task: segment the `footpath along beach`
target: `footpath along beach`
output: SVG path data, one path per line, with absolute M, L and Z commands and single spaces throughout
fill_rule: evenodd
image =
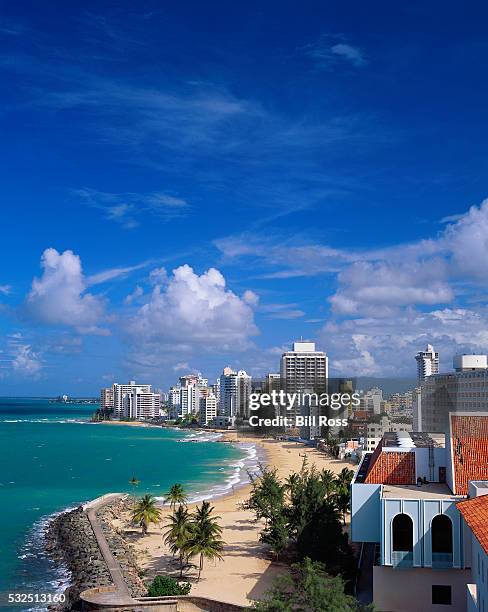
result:
M 267 546 L 259 542 L 259 533 L 262 526 L 256 522 L 252 512 L 242 508 L 242 503 L 249 497 L 250 485 L 236 486 L 231 493 L 211 500 L 223 528 L 223 538 L 225 545 L 222 561 L 206 562 L 200 582 L 193 582 L 191 594 L 248 606 L 253 599 L 259 599 L 270 588 L 275 577 L 286 570 L 284 565 L 272 562 Z M 223 435 L 221 442 L 251 443 L 260 447 L 262 456 L 269 467 L 275 467 L 280 478 L 285 479 L 290 473 L 299 471 L 306 456 L 309 466 L 314 465 L 319 469 L 329 469 L 336 473 L 345 467 L 352 468 L 351 463 L 331 459 L 322 452 L 299 443 L 253 438 L 228 432 Z M 134 549 L 139 567 L 145 571 L 145 580 L 151 580 L 155 575 L 175 572 L 174 560 L 163 540 L 164 526 L 151 525 L 148 534 L 142 537 L 139 529 L 130 526 L 129 513 L 127 512 L 113 521 L 113 526 Z M 163 525 L 171 509 L 163 506 Z

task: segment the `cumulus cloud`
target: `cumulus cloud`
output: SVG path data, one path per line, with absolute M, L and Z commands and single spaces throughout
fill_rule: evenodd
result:
M 458 274 L 476 279 L 486 285 L 488 278 L 488 198 L 478 207 L 473 205 L 467 213 L 459 218 L 455 223 L 448 226 L 443 237 L 446 248 L 452 253 L 453 263 Z
M 56 326 L 66 326 L 74 328 L 81 333 L 108 333 L 97 326 L 104 316 L 104 303 L 102 299 L 87 292 L 80 258 L 69 249 L 60 254 L 55 248 L 49 248 L 44 251 L 41 260 L 41 265 L 43 273 L 41 278 L 34 278 L 31 289 L 25 300 L 23 314 L 35 323 Z
M 131 343 L 147 352 L 149 346 L 153 356 L 171 351 L 214 350 L 242 350 L 250 345 L 250 338 L 258 333 L 254 320 L 253 311 L 248 302 L 227 288 L 223 275 L 216 268 L 211 268 L 199 276 L 188 264 L 175 269 L 165 285 L 156 284 L 148 300 L 127 323 L 127 329 Z

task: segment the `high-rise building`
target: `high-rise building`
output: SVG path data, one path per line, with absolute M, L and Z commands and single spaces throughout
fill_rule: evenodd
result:
M 100 408 L 103 410 L 109 410 L 113 409 L 114 405 L 114 398 L 113 387 L 103 388 L 102 387 L 100 395 Z
M 420 395 L 417 399 L 414 414 L 414 425 L 420 425 L 420 430 L 424 432 L 446 432 L 449 422 L 449 413 L 462 411 L 483 412 L 488 411 L 488 360 L 486 355 L 460 355 L 453 358 L 455 371 L 450 373 L 433 375 L 426 378 L 420 388 Z
M 268 373 L 265 378 L 263 382 L 263 392 L 267 393 L 271 393 L 273 391 L 279 391 L 281 388 L 281 375 L 278 373 Z
M 209 425 L 216 419 L 217 415 L 217 399 L 213 393 L 209 393 L 200 397 L 199 404 L 199 415 L 200 425 L 205 426 Z
M 138 419 L 155 418 L 159 415 L 161 404 L 161 396 L 157 393 L 152 393 L 151 385 L 137 385 L 135 381 L 131 381 L 127 384 L 122 384 L 114 383 L 112 387 L 114 412 L 115 417 L 120 418 L 133 418 Z
M 180 414 L 180 385 L 170 387 L 168 394 L 168 415 L 170 419 L 174 420 L 178 418 Z
M 415 357 L 417 364 L 417 375 L 419 383 L 423 382 L 428 377 L 439 373 L 439 356 L 438 352 L 435 352 L 432 345 L 428 344 L 425 351 L 419 351 Z
M 381 388 L 377 387 L 374 387 L 364 393 L 360 399 L 360 410 L 367 411 L 378 416 L 381 412 L 381 405 L 383 401 L 383 392 Z
M 121 418 L 128 416 L 124 413 L 125 407 L 124 403 L 126 395 L 131 393 L 136 386 L 144 393 L 151 393 L 152 390 L 151 385 L 136 385 L 136 382 L 132 380 L 127 384 L 122 384 L 114 383 L 112 387 L 113 391 L 114 413 L 114 417 Z
M 225 367 L 220 378 L 220 392 L 219 415 L 229 417 L 232 419 L 239 417 L 244 419 L 249 417 L 249 396 L 251 392 L 252 378 L 243 370 L 235 371 L 229 367 Z
M 293 342 L 292 350 L 283 353 L 281 359 L 280 370 L 281 388 L 287 393 L 298 393 L 311 392 L 319 394 L 327 392 L 328 364 L 328 359 L 325 353 L 317 350 L 314 342 L 303 341 Z M 289 416 L 294 416 L 291 410 Z

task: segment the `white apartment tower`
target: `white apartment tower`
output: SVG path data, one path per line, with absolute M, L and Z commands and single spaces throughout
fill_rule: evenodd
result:
M 200 397 L 199 403 L 200 425 L 205 426 L 209 425 L 217 416 L 217 400 L 216 396 L 212 392 Z
M 439 356 L 438 352 L 435 352 L 432 345 L 428 344 L 425 351 L 419 351 L 415 357 L 417 364 L 417 375 L 419 383 L 421 383 L 429 376 L 439 373 Z
M 249 418 L 249 396 L 251 392 L 252 378 L 243 370 L 235 371 L 229 367 L 225 367 L 220 378 L 220 393 L 219 412 L 220 416 Z
M 316 350 L 315 342 L 301 341 L 293 342 L 292 350 L 282 353 L 280 370 L 281 386 L 286 393 L 313 392 L 318 394 L 327 392 L 328 364 L 328 359 L 325 352 Z
M 152 392 L 151 385 L 138 385 L 135 381 L 131 381 L 127 384 L 122 384 L 114 383 L 112 387 L 113 396 L 114 416 L 118 418 L 134 418 L 138 419 L 155 418 L 159 415 L 161 404 L 161 395 Z

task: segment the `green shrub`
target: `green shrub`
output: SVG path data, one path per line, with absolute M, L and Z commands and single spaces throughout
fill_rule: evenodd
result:
M 148 596 L 152 597 L 186 595 L 190 592 L 191 584 L 187 582 L 180 583 L 170 576 L 163 576 L 157 575 L 148 588 Z

